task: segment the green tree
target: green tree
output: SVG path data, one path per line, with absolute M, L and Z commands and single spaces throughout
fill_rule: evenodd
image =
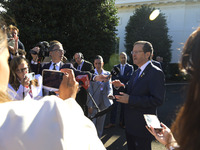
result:
M 82 52 L 86 58 L 86 59 L 93 60 L 94 56 L 98 54 L 103 56 L 105 62 L 108 62 L 110 56 L 115 50 L 116 34 L 115 32 L 118 21 L 117 14 L 117 10 L 114 5 L 114 0 L 48 0 L 1 0 L 4 8 L 8 11 L 4 14 L 8 19 L 8 15 L 11 18 L 9 24 L 11 23 L 17 26 L 20 30 L 20 39 L 24 44 L 27 51 L 31 48 L 37 43 L 41 41 L 47 41 L 56 40 L 60 41 L 63 45 L 65 50 L 67 50 L 66 56 L 69 58 L 72 58 L 73 54 L 78 51 Z
M 148 6 L 143 6 L 139 8 L 135 10 L 134 14 L 130 17 L 129 21 L 126 27 L 126 31 L 125 42 L 126 51 L 129 55 L 131 51 L 132 51 L 134 42 L 141 40 L 143 40 L 151 42 L 153 46 L 154 50 L 154 55 L 153 59 L 155 59 L 157 55 L 163 57 L 163 62 L 167 64 L 171 61 L 171 45 L 172 41 L 170 36 L 168 34 L 168 29 L 165 17 L 163 13 L 160 13 L 158 17 L 155 20 L 151 21 L 149 20 L 149 16 L 154 9 L 156 8 L 152 8 Z

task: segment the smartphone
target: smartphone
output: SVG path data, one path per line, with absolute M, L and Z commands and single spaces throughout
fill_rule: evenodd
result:
M 148 127 L 152 126 L 154 129 L 161 130 L 162 128 L 159 120 L 157 116 L 152 114 L 144 114 L 144 118 L 146 122 Z
M 29 78 L 29 82 L 30 81 L 35 79 L 35 73 L 33 72 L 29 73 L 28 72 L 25 76 Z
M 43 88 L 48 90 L 51 91 L 58 91 L 60 85 L 63 78 L 64 73 L 59 71 L 53 70 L 44 69 L 42 72 L 43 84 Z

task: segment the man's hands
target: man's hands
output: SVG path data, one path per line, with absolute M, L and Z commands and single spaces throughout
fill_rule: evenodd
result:
M 74 98 L 75 100 L 78 89 L 79 85 L 77 81 L 76 82 L 75 77 L 73 71 L 71 69 L 63 68 L 65 69 L 61 69 L 61 73 L 62 72 L 64 73 L 62 82 L 61 83 L 59 89 L 59 97 L 64 100 L 70 98 Z
M 122 84 L 120 80 L 115 80 L 111 82 L 111 85 L 112 83 L 115 88 L 120 88 L 121 86 L 125 86 L 123 83 Z
M 88 113 L 91 114 L 92 114 L 93 110 L 93 108 L 91 107 L 88 108 Z
M 120 95 L 115 95 L 116 101 L 119 101 L 117 102 L 128 104 L 129 100 L 129 95 L 125 93 L 121 92 L 120 91 Z
M 129 95 L 125 93 L 121 92 L 120 91 L 120 95 L 115 95 L 115 97 L 117 100 L 115 101 L 119 101 L 117 102 L 128 104 L 129 99 Z M 115 80 L 111 82 L 113 84 L 114 88 L 118 89 L 123 86 L 124 87 L 125 86 L 123 83 L 122 84 L 120 80 Z

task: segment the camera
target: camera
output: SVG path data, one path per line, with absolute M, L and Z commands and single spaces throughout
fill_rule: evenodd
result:
M 38 57 L 41 58 L 48 57 L 49 55 L 49 48 L 50 46 L 48 42 L 47 41 L 43 41 L 36 44 L 36 47 L 37 45 L 40 49 L 40 50 L 38 54 Z

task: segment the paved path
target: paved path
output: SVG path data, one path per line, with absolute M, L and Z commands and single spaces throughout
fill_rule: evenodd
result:
M 182 104 L 185 98 L 186 90 L 187 84 L 168 84 L 166 87 L 166 95 L 165 100 L 162 106 L 158 108 L 158 116 L 161 122 L 165 123 L 169 127 L 175 118 L 175 114 Z M 127 150 L 126 140 L 124 130 L 118 124 L 114 127 L 109 129 L 104 129 L 104 133 L 101 139 L 107 149 L 108 150 Z M 153 141 L 152 144 L 152 150 L 166 150 L 163 145 L 155 141 Z M 106 119 L 105 124 L 108 124 L 110 115 L 108 112 Z M 118 116 L 117 116 L 118 118 L 120 117 Z

